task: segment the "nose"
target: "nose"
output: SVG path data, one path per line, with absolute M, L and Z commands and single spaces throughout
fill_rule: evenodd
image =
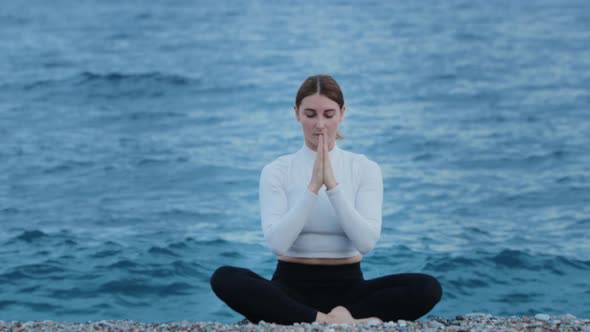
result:
M 324 129 L 325 125 L 324 121 L 321 118 L 317 120 L 316 124 L 316 128 L 320 129 Z

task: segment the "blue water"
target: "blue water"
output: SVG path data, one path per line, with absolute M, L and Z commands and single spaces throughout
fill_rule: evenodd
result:
M 277 260 L 263 242 L 258 211 L 258 178 L 262 167 L 278 156 L 295 151 L 302 145 L 301 130 L 291 111 L 295 93 L 303 78 L 316 73 L 331 73 L 342 85 L 348 106 L 340 147 L 364 154 L 380 164 L 384 177 L 383 233 L 377 247 L 362 262 L 366 278 L 406 271 L 431 273 L 442 281 L 445 297 L 430 315 L 451 317 L 470 312 L 487 312 L 495 315 L 566 314 L 590 317 L 590 35 L 590 2 L 585 0 L 365 2 L 161 1 L 1 1 L 0 8 L 0 320 L 42 320 L 79 321 L 111 319 L 164 322 L 186 320 L 233 322 L 241 318 L 215 297 L 208 284 L 211 273 L 222 264 L 246 267 L 270 278 Z

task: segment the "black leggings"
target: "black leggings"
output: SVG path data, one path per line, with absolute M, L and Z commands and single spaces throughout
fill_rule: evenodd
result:
M 279 260 L 275 271 L 270 281 L 247 269 L 229 266 L 222 266 L 215 271 L 210 280 L 212 288 L 216 295 L 231 308 L 246 317 L 250 322 L 257 323 L 262 320 L 287 325 L 297 322 L 314 322 L 318 312 L 327 313 L 338 305 L 346 307 L 355 319 L 377 317 L 383 321 L 414 320 L 428 313 L 441 298 L 442 290 L 438 281 L 429 275 L 409 273 L 390 275 L 368 280 L 364 279 L 359 262 L 351 264 L 337 265 L 313 265 L 285 262 Z

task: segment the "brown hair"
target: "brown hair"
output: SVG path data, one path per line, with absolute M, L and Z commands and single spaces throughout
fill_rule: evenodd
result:
M 308 77 L 301 85 L 296 95 L 295 104 L 298 109 L 303 99 L 308 96 L 316 94 L 316 93 L 324 96 L 332 100 L 338 104 L 342 111 L 344 104 L 344 97 L 339 85 L 334 78 L 328 75 L 321 74 Z M 342 139 L 345 137 L 338 131 L 336 135 L 336 139 Z

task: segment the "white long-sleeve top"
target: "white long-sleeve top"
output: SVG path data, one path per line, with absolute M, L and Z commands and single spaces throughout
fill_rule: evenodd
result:
M 305 145 L 296 153 L 283 156 L 266 165 L 261 172 L 259 188 L 261 219 L 264 236 L 272 251 L 277 255 L 296 257 L 323 258 L 344 258 L 366 253 L 372 249 L 380 236 L 382 217 L 383 186 L 381 171 L 378 164 L 368 159 L 363 155 L 345 151 L 336 146 L 329 152 L 331 164 L 338 185 L 327 191 L 324 185 L 316 195 L 308 189 L 316 153 Z

